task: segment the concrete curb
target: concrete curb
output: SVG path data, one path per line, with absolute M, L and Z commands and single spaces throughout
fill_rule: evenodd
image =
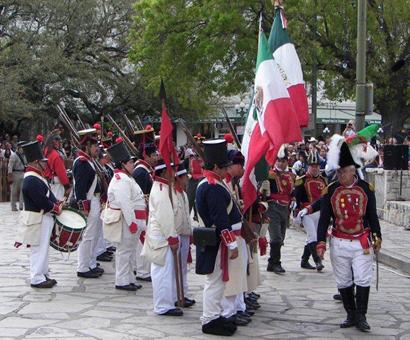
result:
M 383 264 L 387 265 L 395 269 L 397 269 L 408 274 L 410 274 L 410 265 L 409 258 L 396 253 L 392 251 L 388 250 L 382 248 L 379 254 L 379 262 Z

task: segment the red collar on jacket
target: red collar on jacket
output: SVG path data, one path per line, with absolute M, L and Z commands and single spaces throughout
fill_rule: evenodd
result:
M 36 173 L 40 175 L 40 176 L 44 176 L 43 171 L 40 170 L 30 165 L 28 165 L 26 169 L 26 173 L 27 172 L 31 171 Z
M 225 179 L 226 183 L 230 183 L 233 177 L 232 177 L 228 172 L 225 177 Z
M 151 172 L 153 172 L 154 171 L 152 167 L 149 163 L 142 159 L 138 159 L 140 160 L 137 160 L 136 165 L 140 165 L 139 164 L 143 165 Z
M 78 150 L 78 154 L 77 152 L 78 157 L 85 158 L 87 160 L 91 160 L 91 158 L 88 154 L 81 150 Z
M 216 184 L 217 181 L 222 181 L 222 179 L 219 175 L 212 171 L 208 170 L 204 170 L 203 174 L 206 178 L 209 184 Z
M 155 176 L 154 179 L 154 181 L 156 181 L 163 184 L 169 185 L 169 181 L 167 179 L 157 176 Z

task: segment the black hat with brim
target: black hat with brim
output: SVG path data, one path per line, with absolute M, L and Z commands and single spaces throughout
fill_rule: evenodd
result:
M 233 163 L 228 159 L 227 150 L 227 142 L 223 139 L 216 139 L 214 140 L 208 140 L 203 142 L 204 148 L 204 158 L 205 164 L 210 165 L 216 165 L 220 168 L 227 167 Z
M 107 149 L 107 151 L 111 158 L 114 163 L 123 163 L 127 162 L 132 159 L 130 154 L 123 141 L 122 142 L 115 144 Z
M 47 161 L 47 158 L 44 157 L 40 144 L 38 141 L 34 141 L 22 145 L 23 152 L 25 156 L 28 163 L 36 161 Z
M 339 163 L 339 167 L 342 168 L 353 165 L 357 168 L 360 168 L 360 164 L 359 166 L 354 160 L 351 153 L 349 148 L 346 142 L 343 142 L 340 150 Z

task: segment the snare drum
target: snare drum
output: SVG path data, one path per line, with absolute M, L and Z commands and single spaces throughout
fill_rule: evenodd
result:
M 55 222 L 53 230 L 51 236 L 50 240 L 50 244 L 53 248 L 62 252 L 71 252 L 75 251 L 78 247 L 82 237 L 82 235 L 86 227 L 86 218 L 77 210 L 70 208 L 63 208 L 62 213 L 59 215 L 55 216 Z

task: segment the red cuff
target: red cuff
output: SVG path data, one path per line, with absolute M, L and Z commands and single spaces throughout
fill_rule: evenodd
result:
M 84 212 L 89 212 L 90 210 L 90 203 L 92 203 L 88 200 L 83 200 L 78 202 L 79 210 L 86 211 Z
M 146 234 L 144 230 L 141 232 L 141 233 L 139 238 L 141 243 L 144 244 L 145 240 L 145 234 Z
M 53 208 L 51 212 L 56 214 L 58 215 L 60 214 L 62 209 L 62 204 L 61 206 L 60 202 L 57 202 L 56 204 L 55 202 Z
M 168 243 L 170 246 L 175 245 L 179 243 L 179 241 L 178 237 L 169 237 L 168 239 Z
M 236 241 L 236 237 L 234 233 L 233 232 L 228 230 L 229 229 L 225 229 L 221 231 L 221 239 L 223 242 L 225 246 L 229 245 L 229 244 L 234 242 Z
M 138 228 L 137 224 L 134 222 L 133 221 L 129 227 L 130 232 L 133 234 L 137 232 Z
M 326 251 L 326 242 L 322 241 L 321 241 L 317 243 L 316 248 L 317 250 L 322 249 Z

